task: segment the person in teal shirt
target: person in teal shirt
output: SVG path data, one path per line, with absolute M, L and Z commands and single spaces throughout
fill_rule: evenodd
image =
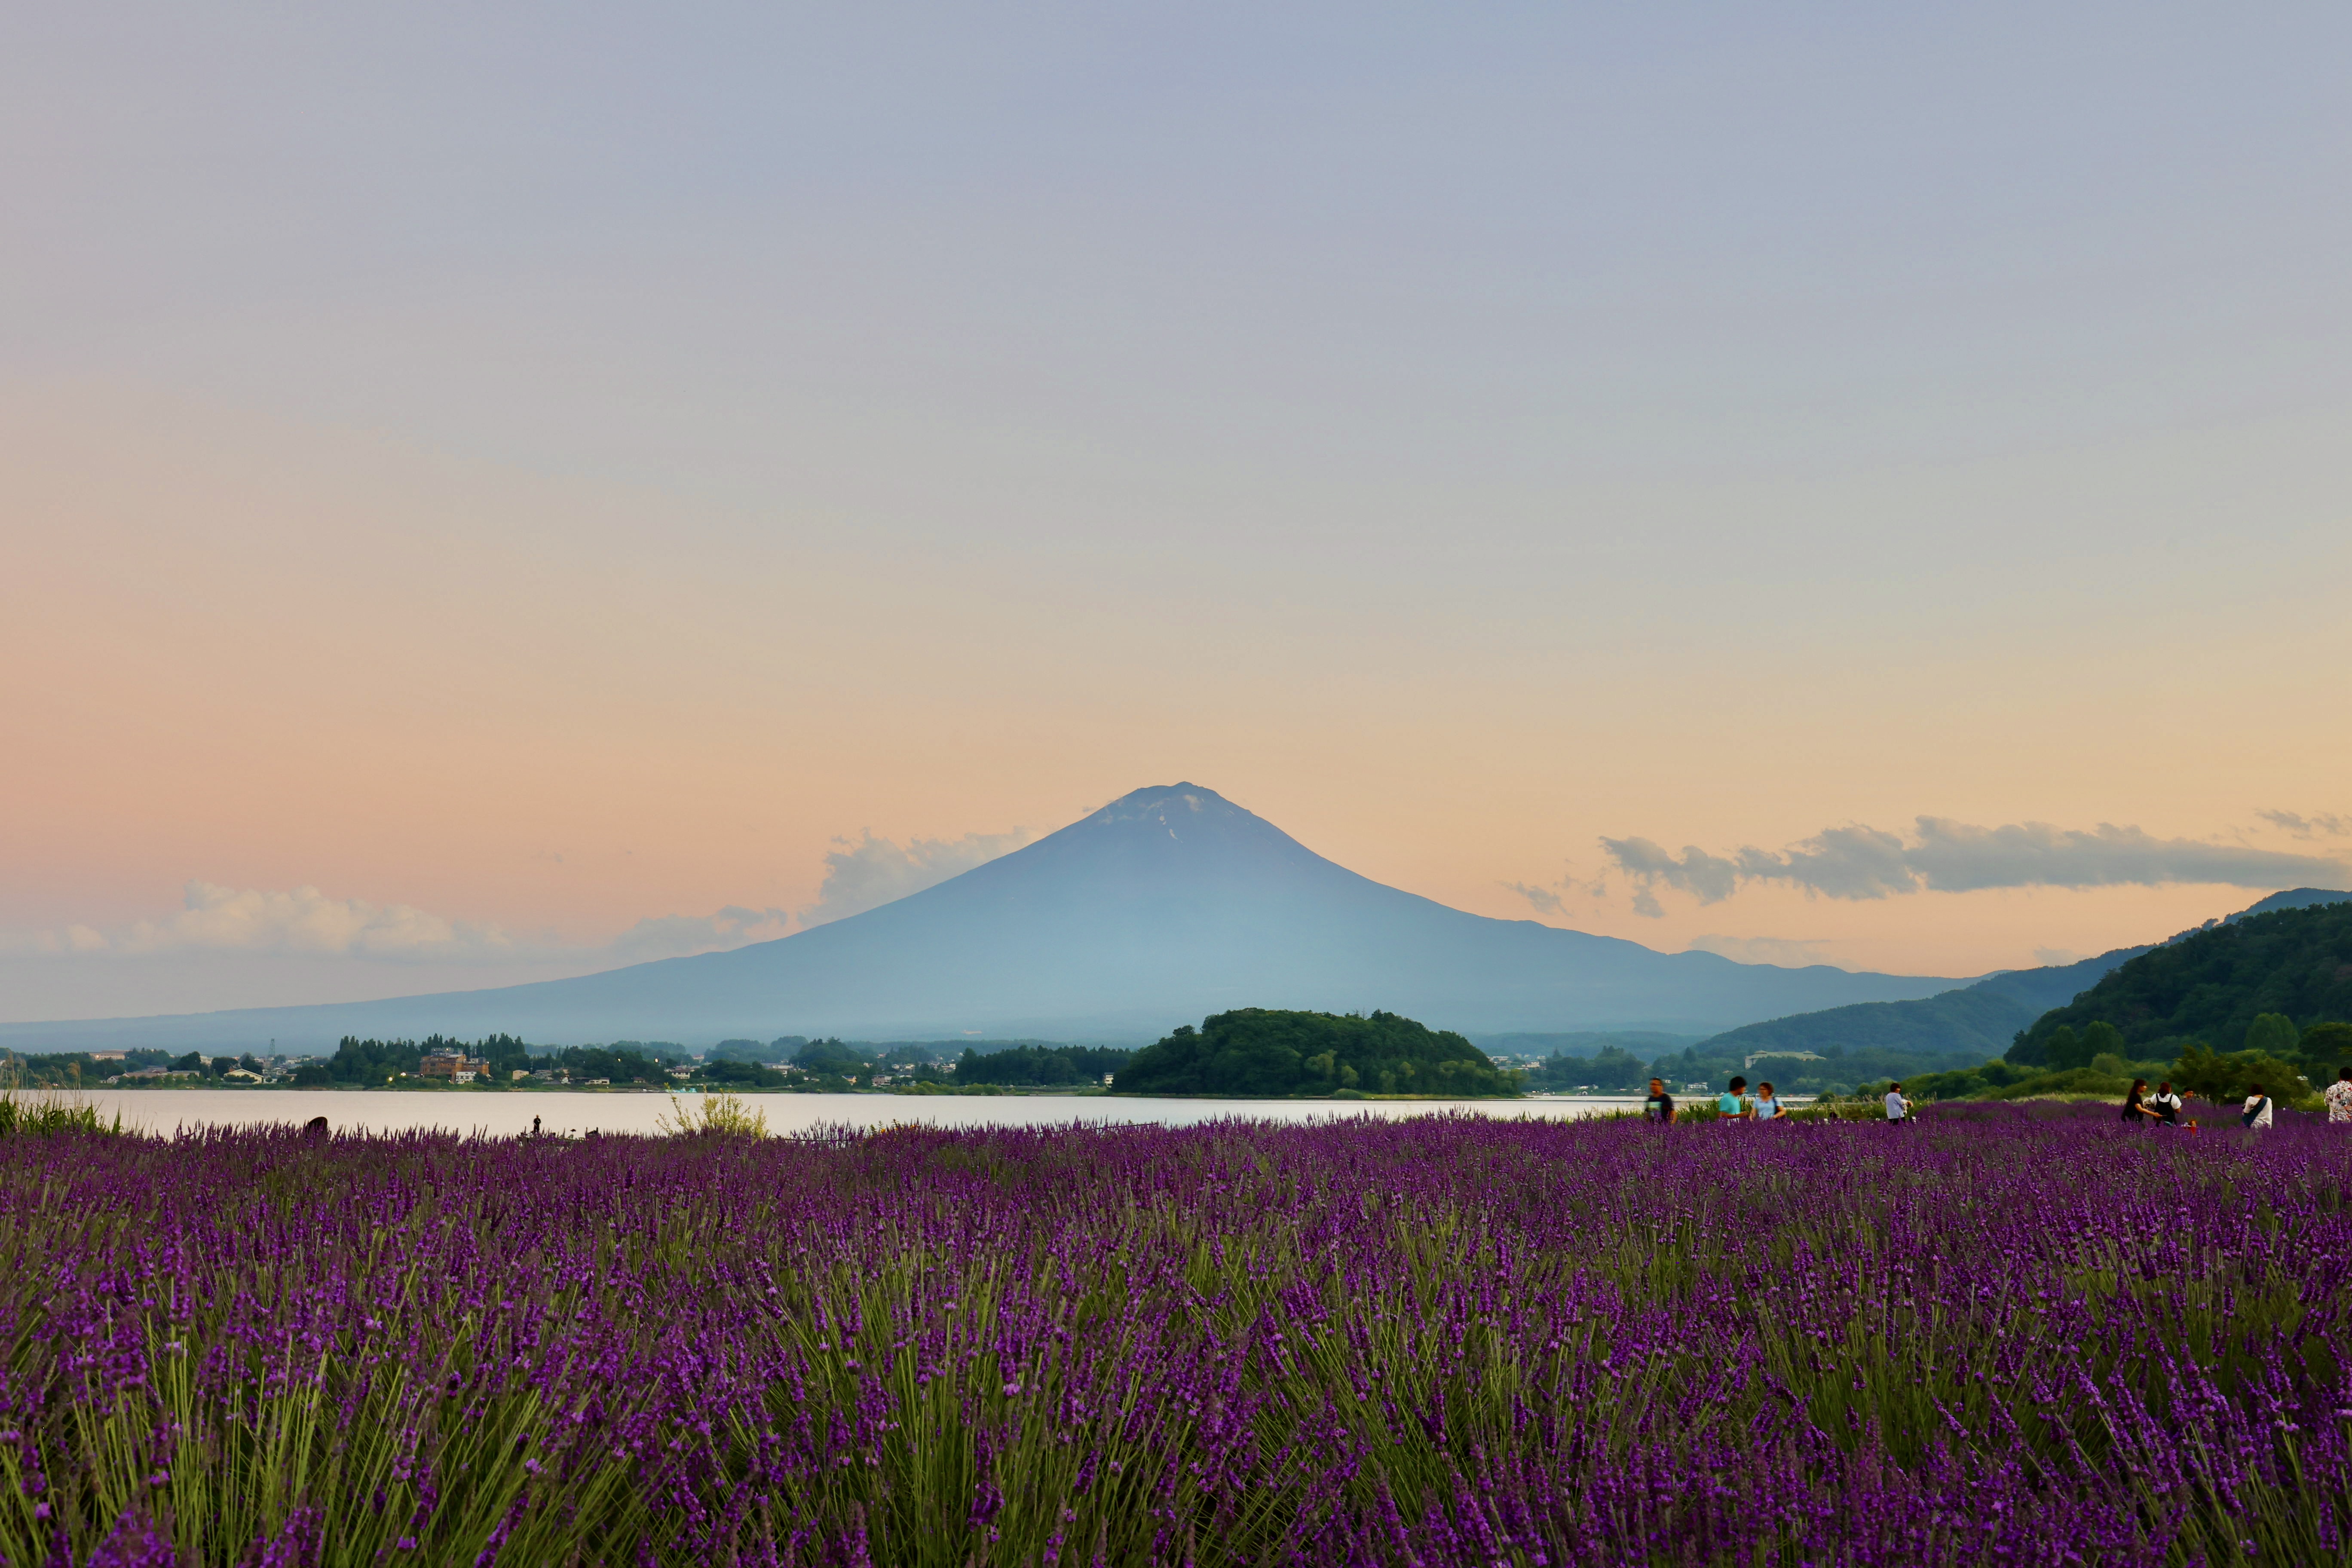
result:
M 1753 1110 L 1744 1094 L 1747 1084 L 1744 1075 L 1730 1078 L 1727 1091 L 1718 1098 L 1717 1109 L 1726 1120 L 1745 1120 L 1753 1118 Z

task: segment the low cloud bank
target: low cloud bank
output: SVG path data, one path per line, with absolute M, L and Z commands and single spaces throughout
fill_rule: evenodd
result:
M 194 879 L 185 885 L 182 910 L 106 931 L 78 923 L 56 929 L 0 934 L 0 950 L 58 955 L 79 954 L 148 955 L 195 952 L 267 953 L 359 957 L 401 962 L 504 961 L 529 956 L 530 950 L 498 925 L 452 920 L 402 904 L 378 906 L 362 900 L 336 900 L 310 886 L 281 891 L 229 888 Z
M 1745 881 L 1779 881 L 1829 898 L 1860 900 L 1918 892 L 2034 887 L 2157 886 L 2181 883 L 2277 889 L 2306 884 L 2340 885 L 2348 869 L 2339 859 L 2198 840 L 2157 837 L 2137 827 L 2105 824 L 2084 831 L 2031 822 L 1987 828 L 1940 817 L 1920 816 L 1910 837 L 1862 825 L 1832 828 L 1778 852 L 1749 846 L 1726 856 L 1686 846 L 1678 856 L 1646 837 L 1602 838 L 1604 854 L 1636 885 L 1635 909 L 1643 914 L 1663 914 L 1655 894 L 1661 888 L 1688 894 L 1706 905 L 1726 900 Z
M 816 902 L 798 911 L 803 927 L 829 923 L 918 892 L 1023 847 L 1032 836 L 1018 826 L 1007 834 L 969 834 L 953 840 L 912 838 L 904 846 L 866 831 L 856 843 L 837 838 L 838 848 L 825 854 L 826 871 Z
M 309 885 L 289 890 L 233 889 L 194 879 L 185 886 L 183 909 L 170 915 L 104 930 L 79 923 L 45 930 L 0 931 L 0 953 L 129 958 L 179 954 L 289 955 L 418 964 L 634 963 L 729 948 L 783 935 L 792 928 L 789 911 L 730 906 L 709 917 L 674 915 L 645 919 L 607 943 L 573 944 L 520 938 L 498 924 L 455 920 L 403 904 L 377 905 L 360 899 L 332 899 Z
M 730 905 L 709 917 L 672 915 L 642 920 L 603 949 L 616 962 L 626 963 L 730 949 L 779 938 L 792 931 L 790 911 L 773 908 L 756 910 Z
M 407 905 L 331 898 L 310 885 L 286 890 L 237 889 L 194 879 L 184 886 L 183 908 L 168 915 L 104 929 L 84 924 L 0 931 L 0 955 L 132 959 L 173 954 L 289 955 L 410 964 L 615 965 L 721 951 L 782 937 L 796 928 L 793 910 L 729 905 L 709 915 L 670 914 L 642 920 L 607 942 L 576 943 L 521 937 L 496 923 L 456 920 Z M 914 838 L 904 845 L 867 834 L 828 853 L 818 900 L 797 913 L 800 929 L 835 921 L 918 891 L 997 858 L 1030 841 L 1024 829 L 1003 834 L 969 834 L 956 840 Z

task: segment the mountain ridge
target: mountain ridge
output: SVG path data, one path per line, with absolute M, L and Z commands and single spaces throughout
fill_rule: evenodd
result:
M 1975 1056 L 1983 1060 L 2000 1056 L 2046 1013 L 2067 1007 L 2126 964 L 2163 948 L 2178 945 L 2208 931 L 2270 913 L 2352 900 L 2352 892 L 2304 888 L 2273 892 L 2246 908 L 2154 942 L 2117 949 L 2068 964 L 2004 972 L 1922 999 L 1853 1005 L 1742 1026 L 1700 1043 L 1703 1047 L 1733 1047 L 1744 1052 L 1868 1047 Z
M 998 1037 L 1156 1040 L 1172 1026 L 1242 1006 L 1400 1013 L 1465 1032 L 1643 1027 L 1689 1035 L 1849 1002 L 1905 1000 L 1953 988 L 1954 979 L 1742 964 L 1709 952 L 1662 953 L 1628 940 L 1473 914 L 1368 879 L 1316 853 L 1266 820 L 1190 781 L 1137 790 L 1017 850 L 898 900 L 769 942 L 560 980 L 425 996 L 136 1019 L 0 1026 L 0 1043 L 74 1050 L 134 1038 L 184 1047 L 278 1042 L 303 1050 L 352 1033 L 379 1036 L 514 1032 L 550 1044 L 646 1037 L 697 1041 L 793 1033 L 905 1037 L 973 1030 Z

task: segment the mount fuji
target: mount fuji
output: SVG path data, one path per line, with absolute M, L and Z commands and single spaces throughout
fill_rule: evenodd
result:
M 962 1033 L 1072 1039 L 1150 1040 L 1180 1023 L 1237 1006 L 1399 1012 L 1436 1027 L 1476 1034 L 1639 1027 L 1698 1034 L 1845 1004 L 1924 998 L 1966 981 L 1743 964 L 1706 952 L 1662 953 L 1633 942 L 1468 913 L 1367 879 L 1316 854 L 1270 823 L 1202 786 L 1182 783 L 1137 791 L 1019 850 L 901 900 L 835 922 L 730 952 L 643 963 L 578 978 L 370 1003 L 294 1006 L 152 1018 L 0 1026 L 0 1040 L 22 1049 L 87 1049 L 123 1044 L 243 1048 L 274 1037 L 281 1049 L 317 1049 L 349 1033 L 383 1037 L 512 1032 L 541 1044 L 654 1037 L 698 1045 L 730 1037 L 836 1034 L 863 1038 L 940 1037 Z

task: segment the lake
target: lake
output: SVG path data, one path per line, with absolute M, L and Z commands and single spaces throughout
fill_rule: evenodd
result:
M 530 1132 L 535 1117 L 549 1133 L 650 1133 L 673 1104 L 690 1109 L 698 1095 L 543 1091 L 492 1093 L 292 1089 L 98 1090 L 83 1096 L 109 1121 L 119 1112 L 125 1126 L 167 1134 L 182 1127 L 301 1123 L 323 1115 L 336 1131 L 393 1131 L 434 1128 L 497 1137 Z M 1636 1109 L 1638 1099 L 1568 1097 L 1489 1101 L 1349 1101 L 1153 1100 L 1088 1096 L 927 1097 L 850 1094 L 761 1094 L 743 1097 L 765 1114 L 771 1133 L 788 1134 L 830 1128 L 868 1129 L 912 1122 L 941 1127 L 1028 1126 L 1074 1122 L 1188 1124 L 1223 1117 L 1298 1122 L 1338 1116 L 1396 1119 L 1455 1111 L 1493 1117 L 1571 1119 Z

